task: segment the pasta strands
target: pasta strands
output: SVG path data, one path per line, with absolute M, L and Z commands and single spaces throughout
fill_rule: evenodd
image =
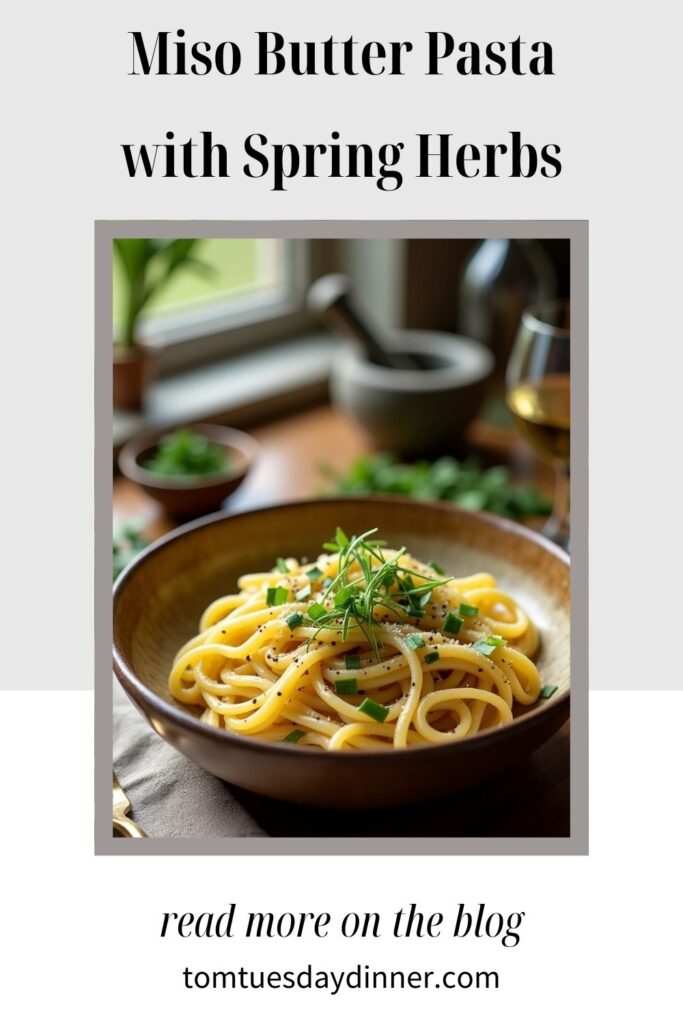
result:
M 321 555 L 313 565 L 278 561 L 281 569 L 242 576 L 237 593 L 216 598 L 202 614 L 198 633 L 179 650 L 169 676 L 169 689 L 176 701 L 203 707 L 203 723 L 262 741 L 335 751 L 395 749 L 456 741 L 511 722 L 517 705 L 525 707 L 538 701 L 542 681 L 533 659 L 539 644 L 538 630 L 524 610 L 485 572 L 462 578 L 441 579 L 434 570 L 407 554 L 367 543 L 365 561 L 360 557 L 361 543 L 355 538 L 337 553 Z M 372 591 L 374 572 L 386 582 Z

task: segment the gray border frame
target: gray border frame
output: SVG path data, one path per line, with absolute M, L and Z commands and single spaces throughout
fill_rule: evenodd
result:
M 95 222 L 95 382 L 94 393 L 95 560 L 94 597 L 95 657 L 95 853 L 126 855 L 386 855 L 531 855 L 588 853 L 588 665 L 589 598 L 588 575 L 588 364 L 588 220 L 430 221 L 411 220 L 391 221 L 243 221 L 101 220 Z M 570 837 L 306 838 L 246 837 L 242 838 L 152 839 L 141 842 L 121 842 L 111 836 L 111 753 L 113 745 L 113 723 L 111 703 L 111 627 L 112 597 L 110 569 L 112 388 L 111 335 L 112 309 L 112 239 L 121 236 L 161 237 L 412 238 L 568 238 L 571 244 L 572 354 L 572 440 L 571 463 L 572 519 L 572 597 L 571 630 L 572 701 L 570 744 Z

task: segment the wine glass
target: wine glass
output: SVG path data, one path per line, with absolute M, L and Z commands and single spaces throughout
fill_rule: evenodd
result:
M 523 312 L 508 364 L 506 376 L 507 402 L 520 432 L 542 458 L 554 466 L 556 479 L 553 512 L 541 532 L 568 551 L 569 545 L 570 416 L 570 307 L 567 301 L 553 300 L 530 307 Z

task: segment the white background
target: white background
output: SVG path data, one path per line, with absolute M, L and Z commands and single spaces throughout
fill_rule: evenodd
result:
M 671 3 L 423 3 L 399 13 L 394 3 L 256 3 L 241 5 L 149 1 L 145 4 L 24 3 L 8 25 L 3 64 L 3 246 L 4 307 L 3 480 L 3 687 L 80 688 L 92 679 L 92 238 L 95 218 L 586 218 L 590 219 L 591 525 L 591 679 L 593 686 L 648 690 L 681 685 L 676 649 L 680 506 L 676 499 L 680 438 L 680 224 L 677 41 Z M 622 1019 L 675 1020 L 680 918 L 680 693 L 595 693 L 591 700 L 591 854 L 589 858 L 392 859 L 376 860 L 101 858 L 92 857 L 92 699 L 90 693 L 4 693 L 1 699 L 5 887 L 2 938 L 10 953 L 4 996 L 23 1020 L 63 1005 L 75 1022 L 151 1012 L 173 1021 L 203 1013 L 323 1012 L 332 1021 L 356 1014 L 467 1013 L 470 1020 L 572 1018 L 587 1008 L 587 995 Z M 532 141 L 561 143 L 564 170 L 557 180 L 406 180 L 399 193 L 384 195 L 369 181 L 299 181 L 284 196 L 237 175 L 228 181 L 128 180 L 119 147 L 122 142 L 160 141 L 169 128 L 179 137 L 208 129 L 237 146 L 253 130 L 280 141 L 324 142 L 333 128 L 352 141 L 412 139 L 417 132 L 452 132 L 463 142 L 502 142 L 510 129 Z M 555 50 L 556 78 L 426 79 L 413 53 L 405 79 L 256 79 L 245 69 L 236 79 L 130 79 L 128 31 L 180 28 L 197 38 L 238 40 L 249 54 L 254 29 L 277 29 L 290 38 L 420 39 L 426 29 L 445 29 L 461 39 L 549 39 Z M 427 942 L 228 944 L 159 941 L 162 910 L 219 909 L 232 899 L 256 909 L 393 910 L 412 901 L 434 911 L 461 901 L 528 913 L 518 949 L 501 951 L 496 944 Z M 181 991 L 181 967 L 293 966 L 310 961 L 323 968 L 356 963 L 500 969 L 503 988 L 496 993 L 230 994 Z

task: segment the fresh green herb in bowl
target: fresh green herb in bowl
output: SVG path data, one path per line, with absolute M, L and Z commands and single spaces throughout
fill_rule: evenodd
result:
M 119 466 L 123 475 L 139 487 L 151 498 L 163 506 L 168 516 L 177 521 L 183 521 L 218 510 L 244 481 L 259 450 L 254 440 L 243 432 L 216 424 L 192 424 L 170 433 L 166 430 L 155 430 L 137 435 L 124 445 L 119 455 Z
M 358 458 L 346 473 L 340 474 L 326 465 L 319 468 L 332 482 L 332 494 L 357 494 L 386 493 L 410 496 L 416 499 L 450 501 L 464 508 L 476 511 L 486 511 L 515 520 L 530 516 L 548 515 L 552 508 L 552 501 L 540 493 L 534 485 L 516 485 L 511 483 L 508 469 L 502 465 L 484 469 L 475 457 L 462 461 L 449 456 L 442 457 L 433 462 L 422 460 L 410 464 L 402 463 L 393 455 L 384 453 Z
M 162 437 L 153 456 L 143 463 L 144 467 L 151 472 L 167 476 L 204 476 L 227 472 L 230 468 L 230 459 L 224 446 L 216 443 L 203 434 L 185 429 L 181 429 Z

